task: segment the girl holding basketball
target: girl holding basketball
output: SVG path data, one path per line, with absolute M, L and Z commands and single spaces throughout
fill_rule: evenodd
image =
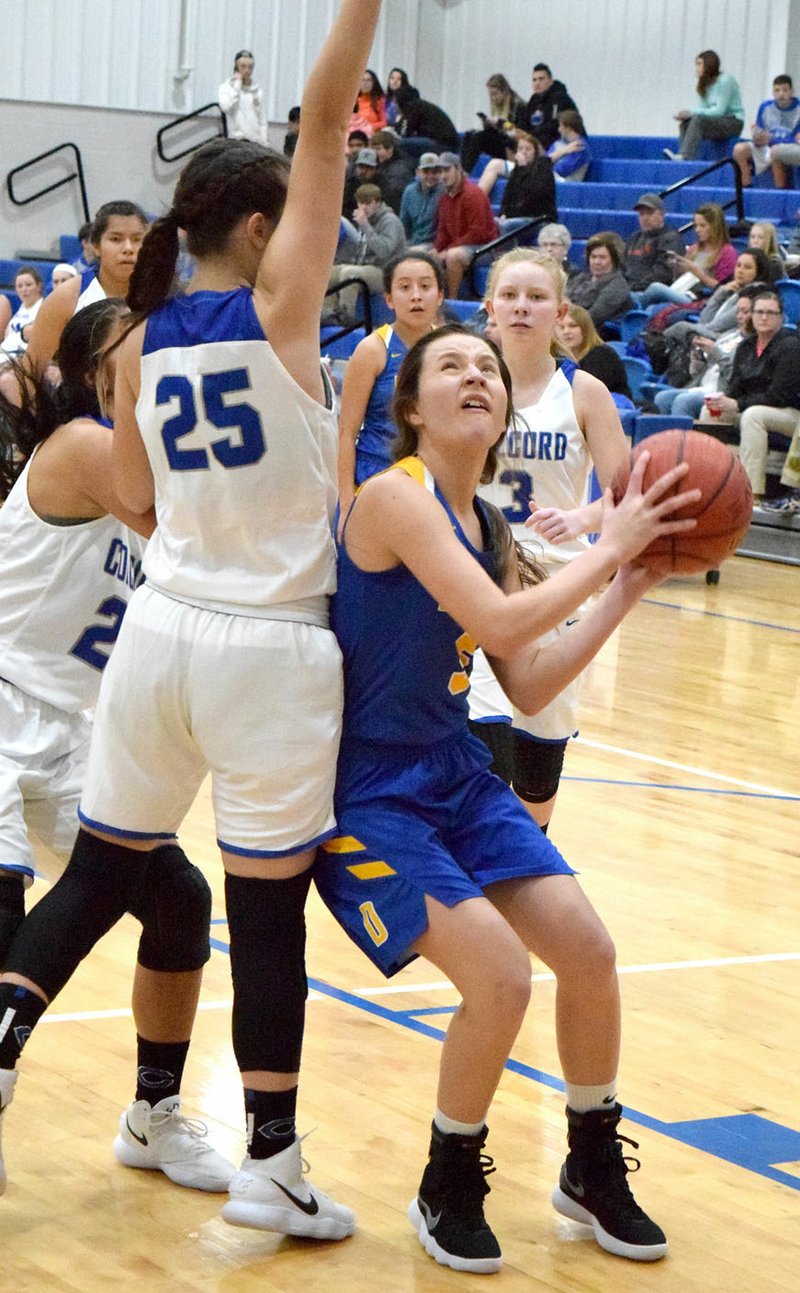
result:
M 435 326 L 444 295 L 444 280 L 441 262 L 430 254 L 421 251 L 406 254 L 386 267 L 384 274 L 385 300 L 395 314 L 394 322 L 383 325 L 360 342 L 347 365 L 342 384 L 340 420 L 339 475 L 340 509 L 342 517 L 346 515 L 353 500 L 355 487 L 391 464 L 389 445 L 395 433 L 390 411 L 396 374 L 409 348 Z
M 345 660 L 345 715 L 336 791 L 337 838 L 323 845 L 315 877 L 322 896 L 349 935 L 388 976 L 420 954 L 432 961 L 458 988 L 463 1001 L 450 1026 L 442 1057 L 429 1163 L 408 1215 L 429 1255 L 454 1269 L 488 1273 L 501 1266 L 500 1248 L 484 1217 L 486 1116 L 502 1069 L 522 1022 L 530 991 L 530 949 L 556 973 L 559 1050 L 567 1084 L 570 1153 L 553 1201 L 560 1212 L 593 1225 L 599 1243 L 612 1252 L 639 1260 L 655 1260 L 667 1250 L 663 1232 L 637 1206 L 626 1184 L 615 1090 L 619 1047 L 619 1002 L 612 942 L 563 859 L 503 783 L 489 773 L 486 749 L 468 731 L 466 697 L 475 642 L 481 640 L 504 689 L 524 710 L 536 709 L 576 676 L 654 580 L 649 571 L 628 564 L 656 535 L 683 532 L 694 523 L 666 519 L 697 493 L 664 496 L 685 470 L 674 468 L 643 494 L 638 463 L 617 509 L 606 499 L 599 541 L 545 582 L 526 560 L 522 569 L 503 515 L 475 495 L 481 481 L 490 478 L 511 418 L 511 377 L 494 345 L 456 324 L 426 335 L 411 349 L 398 374 L 394 407 L 399 430 L 394 467 L 365 482 L 345 519 L 333 619 Z M 602 586 L 619 566 L 618 576 L 574 632 L 543 647 L 537 641 Z
M 514 422 L 498 454 L 498 466 L 493 482 L 485 487 L 482 495 L 501 509 L 515 536 L 551 574 L 587 552 L 587 533 L 597 529 L 602 503 L 585 503 L 590 470 L 594 464 L 601 487 L 607 488 L 628 453 L 616 407 L 606 387 L 576 364 L 554 338 L 554 329 L 567 313 L 564 272 L 552 258 L 538 250 L 518 248 L 495 261 L 487 286 L 487 310 L 497 329 L 504 356 L 512 376 L 515 409 Z M 472 719 L 495 752 L 503 747 L 512 715 L 510 763 L 512 786 L 538 824 L 545 830 L 552 815 L 568 740 L 577 733 L 578 678 L 553 701 L 533 716 L 507 704 L 484 660 L 478 657 L 470 700 Z M 569 613 L 569 629 L 579 622 L 583 610 L 580 606 Z
M 338 236 L 347 121 L 380 13 L 380 0 L 343 0 L 309 79 L 302 101 L 303 128 L 292 164 L 258 143 L 219 138 L 195 152 L 179 178 L 170 210 L 149 230 L 129 292 L 135 320 L 120 347 L 116 379 L 113 473 L 118 496 L 134 514 L 156 507 L 158 523 L 144 560 L 146 582 L 135 591 L 101 688 L 79 813 L 82 825 L 67 871 L 25 921 L 10 951 L 0 995 L 0 1066 L 13 1069 L 28 1033 L 78 964 L 138 893 L 149 853 L 173 840 L 207 772 L 211 773 L 215 820 L 224 869 L 233 987 L 233 1044 L 244 1088 L 249 1148 L 222 1214 L 233 1223 L 320 1239 L 342 1239 L 355 1229 L 354 1213 L 308 1184 L 294 1124 L 306 997 L 304 909 L 317 843 L 334 832 L 332 793 L 342 705 L 341 654 L 328 624 L 328 596 L 335 588 L 335 552 L 331 529 L 335 499 L 336 428 L 332 394 L 320 367 L 319 318 Z M 197 268 L 187 295 L 170 296 L 181 229 Z M 179 921 L 169 930 L 177 946 L 186 934 Z

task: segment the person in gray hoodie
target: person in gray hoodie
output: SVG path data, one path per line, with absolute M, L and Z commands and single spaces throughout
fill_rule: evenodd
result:
M 383 292 L 383 268 L 404 249 L 406 242 L 404 227 L 398 215 L 383 200 L 377 184 L 365 183 L 356 190 L 356 205 L 352 221 L 342 218 L 342 235 L 329 281 L 329 292 L 347 279 L 358 278 L 367 284 L 370 293 Z M 341 290 L 337 295 L 336 312 L 341 322 L 352 322 L 355 318 L 358 288 L 351 286 Z

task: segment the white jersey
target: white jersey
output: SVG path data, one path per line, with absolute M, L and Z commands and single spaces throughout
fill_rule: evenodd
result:
M 198 606 L 233 613 L 327 623 L 326 597 L 335 589 L 335 554 L 331 527 L 336 498 L 337 425 L 333 408 L 325 408 L 303 391 L 280 363 L 262 332 L 249 287 L 226 292 L 198 292 L 171 299 L 147 318 L 141 364 L 141 390 L 135 412 L 153 474 L 158 527 L 148 547 L 144 567 L 149 584 L 163 593 Z
M 33 323 L 42 304 L 41 297 L 30 306 L 21 305 L 10 321 L 7 334 L 0 344 L 0 356 L 3 362 L 22 356 L 27 348 L 28 341 L 22 339 L 22 330 Z
M 500 508 L 511 526 L 515 539 L 525 544 L 545 566 L 563 564 L 587 549 L 589 539 L 584 535 L 563 544 L 553 545 L 523 524 L 530 515 L 529 501 L 533 498 L 539 508 L 573 509 L 585 502 L 591 462 L 587 444 L 574 410 L 572 381 L 576 367 L 572 361 L 562 361 L 536 404 L 515 410 L 515 418 L 498 457 L 498 464 L 493 481 L 479 490 L 480 495 Z
M 0 676 L 29 695 L 72 714 L 96 703 L 102 672 L 116 638 L 133 588 L 138 580 L 145 541 L 111 515 L 74 524 L 53 524 L 40 518 L 29 503 L 27 483 L 30 461 L 24 468 L 0 510 Z
M 75 315 L 87 306 L 107 299 L 107 295 L 100 283 L 96 270 L 90 269 L 83 273 L 81 277 L 80 289 L 74 312 Z

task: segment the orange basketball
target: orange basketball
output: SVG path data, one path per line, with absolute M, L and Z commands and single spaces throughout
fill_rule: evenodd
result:
M 644 449 L 651 455 L 645 473 L 643 486 L 645 490 L 660 476 L 679 463 L 688 462 L 690 470 L 671 490 L 674 495 L 696 487 L 702 491 L 701 498 L 675 514 L 676 518 L 695 517 L 698 523 L 693 530 L 654 540 L 636 559 L 638 564 L 646 565 L 661 574 L 703 572 L 716 568 L 734 553 L 750 524 L 753 504 L 752 489 L 741 463 L 726 444 L 705 433 L 675 429 L 651 435 L 632 450 L 630 461 L 618 471 L 612 486 L 615 502 L 624 494 L 632 466 Z

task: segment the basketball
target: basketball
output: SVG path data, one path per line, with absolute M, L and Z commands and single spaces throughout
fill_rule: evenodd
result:
M 695 517 L 698 522 L 694 530 L 656 539 L 636 557 L 637 564 L 645 565 L 662 575 L 708 571 L 716 568 L 734 553 L 750 524 L 753 504 L 752 489 L 741 463 L 728 446 L 710 435 L 701 432 L 673 429 L 651 435 L 634 448 L 627 463 L 618 471 L 612 486 L 615 502 L 624 494 L 632 466 L 645 448 L 650 456 L 643 482 L 645 490 L 669 469 L 684 462 L 689 463 L 689 471 L 671 490 L 674 495 L 696 487 L 702 491 L 701 498 L 675 514 L 676 518 Z

